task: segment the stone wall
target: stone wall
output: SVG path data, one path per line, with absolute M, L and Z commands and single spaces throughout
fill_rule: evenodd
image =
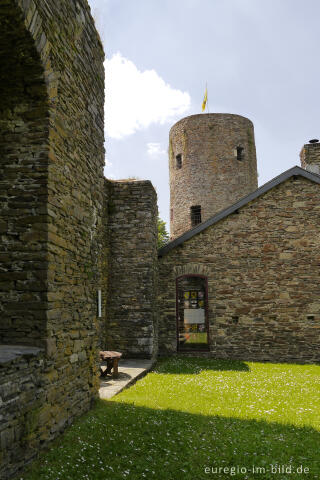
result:
M 170 186 L 170 236 L 172 240 L 192 228 L 190 213 L 190 208 L 197 205 L 201 206 L 201 222 L 205 221 L 219 211 L 234 203 L 257 188 L 257 176 L 256 155 L 253 123 L 246 118 L 238 115 L 228 114 L 201 114 L 187 117 L 180 120 L 170 129 L 169 160 Z M 181 155 L 181 168 L 177 168 L 176 155 Z M 241 159 L 237 159 L 237 147 L 242 148 Z
M 52 100 L 54 112 L 51 117 L 48 190 L 48 238 L 49 250 L 47 336 L 48 340 L 47 351 L 60 365 L 73 363 L 65 379 L 78 377 L 77 369 L 80 358 L 85 357 L 93 379 L 97 371 L 96 357 L 97 341 L 97 290 L 102 288 L 103 187 L 104 147 L 103 113 L 104 109 L 104 87 L 103 50 L 86 0 L 78 2 L 57 2 L 50 18 L 50 33 L 53 37 L 50 56 L 50 63 L 55 83 Z M 85 401 L 97 392 L 97 381 L 93 380 Z M 61 44 L 57 39 L 58 31 Z
M 40 374 L 39 382 L 32 387 L 41 411 L 47 404 L 47 413 L 34 422 L 33 433 L 39 445 L 44 444 L 56 435 L 77 416 L 89 408 L 98 391 L 98 343 L 97 290 L 103 288 L 106 276 L 103 246 L 104 131 L 103 127 L 104 89 L 103 49 L 86 0 L 70 2 L 35 0 L 4 0 L 0 7 L 0 54 L 2 98 L 6 99 L 0 106 L 1 204 L 0 233 L 1 237 L 0 250 L 1 265 L 0 278 L 1 320 L 1 343 L 44 347 L 44 369 L 36 371 Z M 12 449 L 11 461 L 20 465 L 32 456 L 32 442 L 28 443 L 17 429 L 17 435 L 5 434 L 7 450 Z M 2 365 L 3 377 L 13 375 L 13 380 L 20 384 L 22 379 L 14 377 L 15 366 L 8 363 Z M 30 376 L 35 366 L 31 363 L 23 367 L 25 372 L 30 366 Z M 5 463 L 2 471 L 11 473 Z M 43 417 L 47 426 L 42 429 Z
M 33 38 L 25 25 L 22 12 L 16 3 L 8 0 L 0 4 L 0 63 L 1 67 L 0 86 L 1 97 L 0 110 L 0 259 L 1 266 L 0 275 L 0 342 L 36 345 L 42 345 L 46 331 L 47 285 L 46 273 L 48 264 L 47 225 L 48 166 L 49 106 L 43 66 Z
M 24 346 L 0 345 L 0 479 L 10 478 L 34 458 L 38 454 L 41 447 L 45 446 L 59 434 L 74 420 L 75 415 L 81 415 L 88 409 L 87 394 L 84 388 L 85 382 L 88 386 L 92 381 L 92 376 L 88 368 L 87 359 L 80 354 L 77 364 L 79 376 L 76 380 L 72 376 L 72 372 L 75 362 L 62 366 L 70 375 L 70 383 L 66 383 L 65 376 L 61 375 L 61 366 L 56 364 L 54 360 L 48 358 L 43 349 Z M 65 406 L 61 402 L 62 398 L 66 402 Z
M 243 207 L 169 251 L 159 261 L 159 352 L 163 354 L 174 353 L 176 349 L 176 339 L 175 284 L 177 276 L 195 273 L 200 273 L 208 277 L 208 310 L 210 329 L 210 354 L 219 358 L 234 358 L 257 361 L 277 361 L 312 362 L 320 360 L 320 289 L 319 285 L 320 239 L 318 232 L 320 220 L 320 186 L 300 176 L 293 176 Z
M 0 464 L 0 478 L 6 478 L 17 472 L 23 465 L 34 457 L 41 442 L 51 437 L 48 428 L 48 418 L 52 413 L 52 406 L 45 403 L 45 389 L 49 379 L 44 376 L 44 353 L 40 348 L 26 347 L 20 347 L 17 354 L 17 348 L 0 346 L 0 402 L 1 406 L 0 415 L 0 439 L 1 443 Z
M 109 271 L 105 344 L 104 349 L 120 351 L 127 357 L 136 357 L 149 358 L 155 356 L 157 349 L 156 300 L 157 254 L 157 198 L 156 193 L 150 181 L 125 180 L 123 181 L 106 181 L 106 194 L 108 198 L 108 229 Z

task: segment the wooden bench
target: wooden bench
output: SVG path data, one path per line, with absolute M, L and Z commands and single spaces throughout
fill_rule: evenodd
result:
M 108 362 L 107 363 L 107 367 L 105 371 L 104 372 L 100 366 L 101 377 L 104 377 L 111 373 L 112 368 L 113 369 L 113 373 L 112 374 L 113 378 L 117 378 L 119 374 L 118 373 L 118 364 L 120 359 L 122 355 L 122 353 L 114 351 L 101 351 L 99 352 L 100 360 Z

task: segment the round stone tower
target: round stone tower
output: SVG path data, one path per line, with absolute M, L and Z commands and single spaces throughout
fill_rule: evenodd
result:
M 170 129 L 169 148 L 170 204 L 170 237 L 174 239 L 198 224 L 203 222 L 221 210 L 231 205 L 257 188 L 257 177 L 256 154 L 253 123 L 248 119 L 238 115 L 214 113 L 193 115 L 180 120 Z

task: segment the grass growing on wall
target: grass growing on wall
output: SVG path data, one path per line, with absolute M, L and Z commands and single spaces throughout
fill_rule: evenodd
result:
M 47 479 L 102 479 L 145 479 L 168 480 L 184 479 L 188 480 L 233 478 L 262 479 L 320 478 L 319 448 L 320 444 L 320 365 L 269 364 L 176 357 L 159 362 L 155 370 L 135 385 L 109 401 L 99 401 L 94 410 L 77 421 L 55 445 L 29 472 L 21 476 L 24 480 Z

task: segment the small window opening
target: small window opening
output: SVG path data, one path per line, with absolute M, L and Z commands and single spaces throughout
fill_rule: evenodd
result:
M 239 146 L 236 149 L 236 153 L 237 159 L 238 161 L 242 161 L 244 157 L 244 148 Z
M 192 206 L 190 209 L 191 221 L 192 227 L 193 227 L 201 223 L 201 206 L 199 205 L 195 206 Z
M 255 320 L 254 321 L 260 322 L 264 320 L 263 319 L 262 317 L 257 317 L 253 319 Z
M 170 209 L 170 220 L 173 221 L 173 209 Z
M 307 315 L 307 320 L 312 321 L 314 321 L 314 317 L 315 319 L 314 315 Z
M 232 316 L 232 323 L 234 324 L 238 324 L 239 322 L 239 316 Z
M 176 155 L 176 167 L 177 169 L 181 169 L 182 167 L 182 156 L 183 155 L 180 154 Z

